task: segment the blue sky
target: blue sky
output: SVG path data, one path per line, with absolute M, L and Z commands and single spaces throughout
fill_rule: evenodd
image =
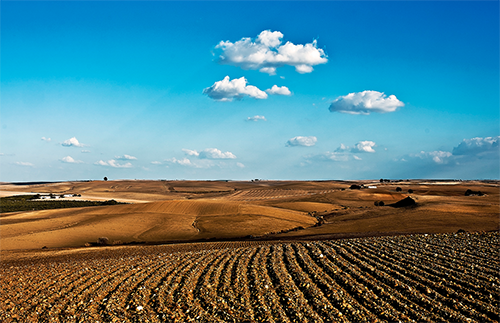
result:
M 313 179 L 454 178 L 470 179 L 499 178 L 499 3 L 495 1 L 407 1 L 233 2 L 98 2 L 29 2 L 1 1 L 1 34 L 0 181 L 111 179 Z

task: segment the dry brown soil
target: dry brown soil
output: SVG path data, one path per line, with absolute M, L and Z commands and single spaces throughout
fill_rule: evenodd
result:
M 355 184 L 374 185 L 378 188 L 355 190 L 348 189 L 355 182 L 331 181 L 261 181 L 255 182 L 221 181 L 142 181 L 119 180 L 115 181 L 69 182 L 32 185 L 17 185 L 6 183 L 0 185 L 0 196 L 6 196 L 25 193 L 81 193 L 81 199 L 116 200 L 133 204 L 81 208 L 5 213 L 0 218 L 1 250 L 54 248 L 59 247 L 79 247 L 96 242 L 99 237 L 106 237 L 118 243 L 147 243 L 239 239 L 325 239 L 364 236 L 393 235 L 413 233 L 452 233 L 461 229 L 467 231 L 499 231 L 499 182 L 480 182 L 406 181 L 390 183 L 379 183 L 375 181 L 362 181 Z M 394 208 L 387 205 L 410 196 L 418 203 L 414 207 Z M 466 189 L 484 192 L 485 196 L 464 196 Z M 386 206 L 375 206 L 374 201 L 383 201 Z M 397 187 L 403 188 L 401 192 L 396 191 Z

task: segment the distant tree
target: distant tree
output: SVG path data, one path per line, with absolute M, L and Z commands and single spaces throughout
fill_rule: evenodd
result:
M 383 183 L 384 181 L 384 179 L 380 179 L 380 183 Z
M 402 190 L 402 188 L 401 187 L 397 187 L 396 190 L 396 192 L 401 192 Z
M 414 191 L 411 189 L 409 189 L 408 192 L 410 194 L 412 194 Z
M 109 179 L 106 177 L 104 177 L 104 181 L 107 181 Z
M 350 189 L 361 189 L 361 186 L 359 185 L 354 184 L 350 186 Z

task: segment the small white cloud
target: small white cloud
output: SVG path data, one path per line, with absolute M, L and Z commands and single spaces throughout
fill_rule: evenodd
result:
M 167 159 L 167 161 L 173 163 L 178 164 L 184 166 L 192 166 L 197 167 L 187 158 L 180 159 L 172 158 L 171 159 Z
M 363 160 L 361 158 L 355 155 L 353 155 L 353 158 L 357 160 Z
M 432 159 L 435 163 L 440 164 L 445 164 L 449 162 L 451 160 L 452 154 L 451 152 L 443 151 L 434 151 L 430 152 L 420 151 L 422 152 L 412 155 L 409 156 L 411 157 L 415 157 L 421 159 Z
M 260 70 L 258 71 L 272 75 L 276 75 L 276 69 L 284 65 L 294 66 L 298 73 L 309 73 L 313 71 L 313 66 L 326 63 L 328 59 L 323 49 L 317 48 L 317 41 L 303 45 L 301 44 L 296 45 L 290 42 L 282 43 L 283 34 L 278 31 L 263 30 L 254 41 L 247 37 L 233 43 L 229 41 L 221 41 L 215 48 L 220 51 L 219 58 L 219 63 L 236 66 L 245 69 Z
M 194 156 L 198 157 L 199 155 L 199 153 L 195 150 L 186 149 L 182 149 L 182 150 L 186 155 L 190 156 Z
M 306 137 L 302 136 L 298 136 L 293 138 L 292 138 L 287 141 L 287 146 L 305 146 L 307 147 L 314 146 L 317 141 L 317 138 L 314 136 L 310 136 Z
M 326 153 L 314 156 L 313 155 L 313 159 L 324 160 L 329 161 L 344 162 L 349 160 L 349 155 L 344 153 L 336 152 L 326 152 Z
M 436 151 L 428 153 L 431 157 L 432 156 L 433 161 L 440 164 L 446 162 L 446 158 L 447 158 L 453 155 L 449 152 L 441 151 Z
M 236 165 L 241 168 L 245 168 L 245 165 L 239 162 L 237 162 Z
M 35 165 L 29 162 L 15 162 L 16 165 L 29 167 L 33 167 Z
M 364 153 L 366 152 L 371 153 L 375 153 L 375 150 L 372 148 L 376 146 L 376 143 L 372 141 L 361 141 L 359 142 L 353 146 L 347 146 L 343 144 L 339 145 L 341 146 L 334 151 L 339 152 L 345 152 L 360 153 Z
M 71 156 L 66 156 L 61 159 L 61 162 L 68 163 L 74 163 L 78 164 L 79 163 L 83 163 L 83 161 L 73 159 Z
M 235 159 L 236 157 L 233 153 L 229 152 L 222 152 L 221 150 L 214 148 L 207 148 L 199 153 L 199 158 L 204 159 Z
M 51 140 L 51 138 L 42 137 L 41 140 L 44 141 L 50 142 Z
M 82 150 L 81 153 L 89 153 L 92 151 L 88 150 Z
M 268 121 L 267 120 L 264 116 L 255 115 L 257 116 L 249 117 L 245 120 L 248 121 L 255 121 L 255 122 L 260 120 L 264 121 Z
M 83 147 L 86 145 L 81 143 L 75 138 L 77 137 L 73 137 L 69 139 L 64 141 L 62 144 L 62 146 L 69 147 Z
M 271 89 L 267 89 L 266 92 L 271 95 L 281 95 L 290 96 L 291 94 L 290 90 L 285 86 L 279 87 L 277 85 L 273 85 Z
M 106 161 L 100 160 L 95 163 L 95 165 L 106 166 L 112 167 L 115 168 L 130 168 L 134 166 L 129 162 L 128 162 L 124 164 L 120 164 L 114 160 L 113 159 Z
M 211 98 L 217 101 L 231 101 L 234 99 L 242 99 L 245 95 L 256 99 L 267 99 L 268 95 L 263 91 L 252 85 L 247 85 L 247 80 L 243 77 L 236 79 L 230 80 L 229 76 L 226 76 L 223 80 L 215 82 L 211 87 L 208 87 L 203 90 L 203 94 L 207 94 Z
M 133 156 L 125 154 L 122 156 L 115 156 L 116 159 L 123 160 L 137 160 L 137 158 Z
M 470 139 L 464 139 L 457 147 L 453 148 L 452 153 L 454 155 L 479 155 L 490 152 L 494 152 L 498 153 L 499 150 L 500 136 L 494 137 L 484 137 L 486 138 L 477 137 Z
M 214 148 L 208 148 L 201 151 L 199 152 L 195 150 L 186 149 L 182 149 L 182 150 L 186 155 L 191 156 L 197 157 L 200 159 L 236 159 L 236 156 L 232 153 L 228 151 L 229 152 L 222 152 L 221 150 Z M 201 166 L 198 162 L 197 166 Z M 173 160 L 168 160 L 171 161 Z
M 330 112 L 337 112 L 351 114 L 359 114 L 368 115 L 372 112 L 381 113 L 394 112 L 399 107 L 403 107 L 404 103 L 398 100 L 394 94 L 387 97 L 384 93 L 374 91 L 362 91 L 364 92 L 351 93 L 345 96 L 340 96 L 332 102 L 329 108 Z
M 163 164 L 159 161 L 152 161 L 151 164 L 156 165 L 160 165 Z

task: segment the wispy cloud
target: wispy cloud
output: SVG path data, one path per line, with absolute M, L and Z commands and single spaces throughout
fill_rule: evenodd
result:
M 317 139 L 315 136 L 308 136 L 306 137 L 302 136 L 298 136 L 292 138 L 287 141 L 287 146 L 303 146 L 308 147 L 316 145 Z
M 115 156 L 116 159 L 121 160 L 137 160 L 137 158 L 133 156 L 125 154 L 122 156 Z
M 313 71 L 313 66 L 326 63 L 328 59 L 323 49 L 317 48 L 317 42 L 315 39 L 312 43 L 300 44 L 295 45 L 291 42 L 282 43 L 283 34 L 278 31 L 263 30 L 253 41 L 251 38 L 243 38 L 237 42 L 222 41 L 216 46 L 216 50 L 220 51 L 219 56 L 219 63 L 236 66 L 248 70 L 248 69 L 255 70 L 272 75 L 276 74 L 276 69 L 285 65 L 294 66 L 298 73 L 309 73 Z
M 264 116 L 262 116 L 257 115 L 252 117 L 247 117 L 246 121 L 253 121 L 255 122 L 260 120 L 264 121 L 268 121 L 267 120 Z
M 86 146 L 86 145 L 79 142 L 76 137 L 72 137 L 72 138 L 65 140 L 62 144 L 62 146 L 69 147 L 82 147 Z
M 182 150 L 185 154 L 189 156 L 193 156 L 197 157 L 201 159 L 236 159 L 236 156 L 232 153 L 228 151 L 227 152 L 223 152 L 220 150 L 216 148 L 208 148 L 199 152 L 195 150 L 186 149 L 182 149 Z
M 373 112 L 376 113 L 381 113 L 394 112 L 398 108 L 404 106 L 404 103 L 398 100 L 395 95 L 390 95 L 387 97 L 384 93 L 375 91 L 362 91 L 364 92 L 350 93 L 345 96 L 341 96 L 335 99 L 331 104 L 329 108 L 330 112 L 337 112 L 351 114 L 359 114 L 368 115 Z
M 96 165 L 103 166 L 107 166 L 115 168 L 130 168 L 134 166 L 129 162 L 128 162 L 124 164 L 119 164 L 116 160 L 112 159 L 107 161 L 100 160 L 94 163 Z
M 44 141 L 50 142 L 51 140 L 51 138 L 42 137 L 41 140 Z
M 163 164 L 159 161 L 152 161 L 151 164 L 156 165 L 161 165 Z
M 167 159 L 166 161 L 169 162 L 176 164 L 183 165 L 181 166 L 186 166 L 197 167 L 197 165 L 193 164 L 188 158 L 178 159 L 174 157 L 174 158 Z
M 434 151 L 430 152 L 421 151 L 421 152 L 410 156 L 422 159 L 426 159 L 431 158 L 435 163 L 440 164 L 445 164 L 452 160 L 452 154 L 451 152 L 443 151 Z
M 336 152 L 326 152 L 321 154 L 313 155 L 306 156 L 306 160 L 310 162 L 315 160 L 318 161 L 327 161 L 344 162 L 348 161 L 351 159 L 351 155 L 346 153 Z
M 231 101 L 234 99 L 241 99 L 246 96 L 248 96 L 257 99 L 267 99 L 268 95 L 263 91 L 259 89 L 255 86 L 247 85 L 247 81 L 245 77 L 237 79 L 230 80 L 230 76 L 226 76 L 223 80 L 215 82 L 211 87 L 208 87 L 203 90 L 203 93 L 207 95 L 211 98 L 217 101 Z
M 29 162 L 21 162 L 17 161 L 19 162 L 15 162 L 16 165 L 29 167 L 33 167 L 35 165 Z
M 65 156 L 67 157 L 63 157 L 60 161 L 66 163 L 74 163 L 76 164 L 83 163 L 83 161 L 77 160 L 76 160 L 70 156 Z

